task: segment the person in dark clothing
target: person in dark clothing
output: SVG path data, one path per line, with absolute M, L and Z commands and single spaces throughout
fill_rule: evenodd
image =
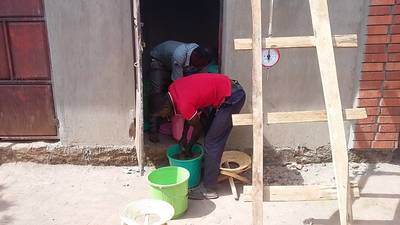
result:
M 174 81 L 184 76 L 196 73 L 208 65 L 211 60 L 210 54 L 208 50 L 194 43 L 184 43 L 176 41 L 166 41 L 156 46 L 150 53 L 151 57 L 150 74 L 150 113 L 152 114 L 160 99 L 167 91 L 168 86 Z M 158 119 L 150 116 L 150 141 L 155 142 L 159 142 L 158 135 L 159 123 Z
M 185 124 L 182 138 L 179 142 L 181 148 L 186 155 L 190 155 L 191 148 L 197 141 L 202 131 L 202 125 L 199 114 L 201 109 L 209 107 L 217 109 L 208 131 L 205 135 L 204 144 L 205 155 L 204 156 L 204 173 L 203 184 L 206 190 L 189 193 L 189 197 L 193 199 L 214 198 L 219 197 L 216 190 L 218 177 L 220 170 L 220 164 L 223 151 L 232 127 L 232 114 L 239 113 L 244 104 L 246 95 L 243 89 L 237 81 L 230 80 L 228 76 L 221 74 L 197 74 L 175 80 L 169 87 L 168 94 L 163 97 L 153 116 L 165 118 L 172 116 L 175 112 L 181 114 L 185 119 Z M 187 140 L 187 132 L 190 125 L 194 127 L 191 139 Z

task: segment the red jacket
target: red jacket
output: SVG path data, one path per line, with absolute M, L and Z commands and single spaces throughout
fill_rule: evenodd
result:
M 209 107 L 218 108 L 225 100 L 225 98 L 231 96 L 231 81 L 227 75 L 220 74 L 201 73 L 203 74 L 197 74 L 181 78 L 173 82 L 169 87 L 169 94 L 173 104 L 174 108 L 176 114 L 180 114 L 187 120 L 192 119 L 197 113 L 199 109 Z

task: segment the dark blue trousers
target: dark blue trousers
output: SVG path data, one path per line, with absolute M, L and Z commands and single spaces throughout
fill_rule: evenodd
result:
M 217 184 L 220 171 L 220 165 L 221 159 L 227 140 L 232 128 L 232 114 L 239 113 L 244 104 L 245 100 L 245 93 L 238 83 L 233 83 L 232 88 L 232 93 L 230 97 L 228 97 L 215 114 L 214 118 L 207 133 L 205 137 L 204 146 L 205 150 L 204 161 L 204 174 L 203 183 L 205 187 L 215 187 Z

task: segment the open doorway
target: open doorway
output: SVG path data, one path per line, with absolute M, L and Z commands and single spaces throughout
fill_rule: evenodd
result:
M 219 41 L 220 15 L 220 0 L 204 0 L 198 1 L 176 0 L 146 0 L 141 2 L 141 19 L 144 24 L 142 32 L 142 37 L 146 45 L 144 51 L 144 59 L 148 57 L 149 51 L 155 46 L 160 43 L 168 40 L 172 40 L 184 42 L 193 42 L 203 46 L 218 50 Z M 144 61 L 142 65 L 146 65 L 146 62 Z
M 149 69 L 151 58 L 149 53 L 153 47 L 165 41 L 172 40 L 189 43 L 196 43 L 211 50 L 213 54 L 213 72 L 219 72 L 220 59 L 219 54 L 220 50 L 221 22 L 221 4 L 222 0 L 204 0 L 198 1 L 176 0 L 143 0 L 141 3 L 141 21 L 144 25 L 142 28 L 142 38 L 145 45 L 143 53 L 143 65 L 144 105 L 144 130 L 148 130 L 149 106 Z

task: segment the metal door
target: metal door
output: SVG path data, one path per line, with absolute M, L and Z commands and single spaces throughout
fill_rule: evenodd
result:
M 51 84 L 49 48 L 44 13 L 44 8 L 42 0 L 1 0 L 0 3 L 0 139 L 53 139 L 57 138 L 57 124 L 55 114 Z

